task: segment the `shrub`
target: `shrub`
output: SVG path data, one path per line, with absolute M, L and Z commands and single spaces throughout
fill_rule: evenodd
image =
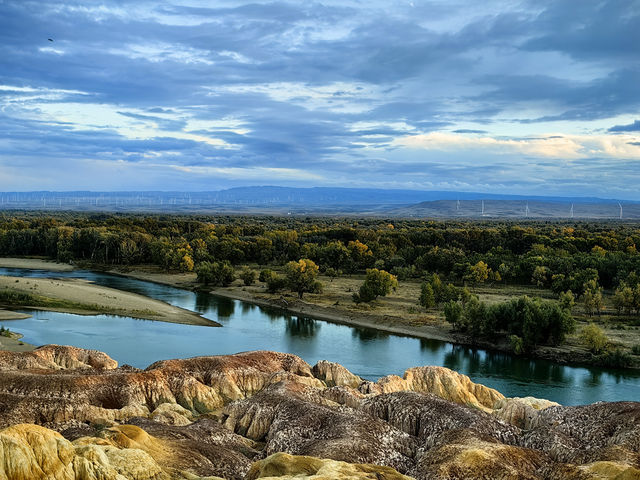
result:
M 516 335 L 511 335 L 509 338 L 510 344 L 513 351 L 516 355 L 521 355 L 524 351 L 524 343 L 522 338 Z
M 448 301 L 444 306 L 444 313 L 446 321 L 452 324 L 455 328 L 459 323 L 461 319 L 463 310 L 463 306 L 459 303 L 454 301 Z
M 247 269 L 242 270 L 239 276 L 243 281 L 244 285 L 248 286 L 254 284 L 256 280 L 257 276 L 256 272 L 253 270 L 247 268 Z
M 632 347 L 632 353 L 635 355 L 640 355 L 640 344 L 637 344 Z
M 206 285 L 223 286 L 228 286 L 235 280 L 235 271 L 229 262 L 212 262 L 205 261 L 198 265 L 196 269 L 197 277 L 197 281 Z
M 392 275 L 384 270 L 380 270 L 373 268 L 375 269 L 368 269 L 364 283 L 361 286 L 358 293 L 354 293 L 353 299 L 356 303 L 365 302 L 369 302 L 375 299 L 379 296 L 385 296 L 391 292 L 391 290 L 397 288 L 398 282 L 396 276 Z
M 609 344 L 609 340 L 602 329 L 593 323 L 591 323 L 582 329 L 581 336 L 582 340 L 590 351 L 595 354 L 602 354 Z
M 287 286 L 287 280 L 282 276 L 276 274 L 272 272 L 273 274 L 266 279 L 266 288 L 269 293 L 275 293 L 283 289 Z
M 270 269 L 265 269 L 261 271 L 260 271 L 258 279 L 261 282 L 267 283 L 269 279 L 270 279 L 277 274 L 272 270 Z
M 423 283 L 421 286 L 421 293 L 419 299 L 419 304 L 423 307 L 427 309 L 431 308 L 435 306 L 435 299 L 433 289 L 430 283 Z
M 596 362 L 600 365 L 607 367 L 620 368 L 625 368 L 630 366 L 633 362 L 631 355 L 626 352 L 622 351 L 619 347 L 611 351 L 608 351 L 596 357 Z

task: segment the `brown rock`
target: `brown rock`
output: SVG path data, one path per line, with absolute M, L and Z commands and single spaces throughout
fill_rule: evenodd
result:
M 498 418 L 519 428 L 530 429 L 535 422 L 539 411 L 552 406 L 559 406 L 558 403 L 532 397 L 516 398 L 505 398 L 498 400 L 494 406 L 493 414 Z
M 225 409 L 225 426 L 236 433 L 265 443 L 264 454 L 269 455 L 279 452 L 325 458 L 352 463 L 373 463 L 389 466 L 401 472 L 405 471 L 413 465 L 412 459 L 416 445 L 415 439 L 384 422 L 367 414 L 347 407 L 331 405 L 316 391 L 308 387 L 287 383 L 280 383 L 269 387 L 252 397 L 229 405 Z
M 32 351 L 16 353 L 17 352 L 0 351 L 0 371 L 36 369 L 64 370 L 81 369 L 87 369 L 110 370 L 117 368 L 117 362 L 104 353 L 96 350 L 89 350 L 69 346 L 45 345 Z

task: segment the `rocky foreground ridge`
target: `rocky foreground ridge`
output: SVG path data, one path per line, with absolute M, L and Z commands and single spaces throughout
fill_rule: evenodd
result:
M 546 400 L 507 398 L 493 389 L 471 382 L 468 377 L 441 367 L 418 367 L 407 370 L 403 377 L 387 376 L 374 383 L 362 380 L 338 364 L 323 361 L 312 367 L 294 355 L 263 351 L 231 355 L 156 362 L 144 370 L 118 365 L 103 352 L 51 345 L 26 353 L 0 352 L 0 480 L 45 479 L 65 480 L 274 479 L 585 479 L 640 479 L 640 402 L 601 403 L 567 408 Z

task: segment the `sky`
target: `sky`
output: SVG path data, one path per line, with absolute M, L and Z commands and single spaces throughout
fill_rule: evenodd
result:
M 251 185 L 330 186 L 466 191 L 540 195 L 593 196 L 640 200 L 640 2 L 636 0 L 488 0 L 267 2 L 169 0 L 164 2 L 131 0 L 73 1 L 0 0 L 0 191 L 59 190 L 164 190 L 199 191 Z

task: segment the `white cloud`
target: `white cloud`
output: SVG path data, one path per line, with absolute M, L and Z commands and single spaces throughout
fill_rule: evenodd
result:
M 414 135 L 401 137 L 394 140 L 393 145 L 414 149 L 450 151 L 474 151 L 504 154 L 521 154 L 537 157 L 565 159 L 569 160 L 594 157 L 629 158 L 640 159 L 640 147 L 630 142 L 638 141 L 638 137 L 627 135 L 574 135 L 550 134 L 542 136 L 523 138 L 502 138 L 486 136 L 470 136 L 439 132 L 433 132 L 428 134 Z

